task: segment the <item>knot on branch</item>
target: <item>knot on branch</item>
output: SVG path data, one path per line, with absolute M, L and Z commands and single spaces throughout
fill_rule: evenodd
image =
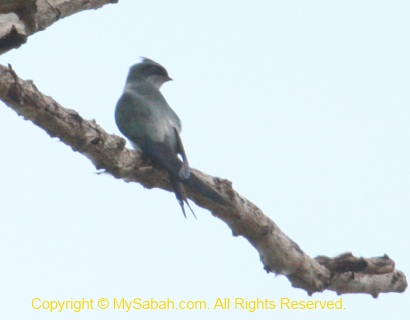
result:
M 356 272 L 362 272 L 368 274 L 382 274 L 389 273 L 394 271 L 395 265 L 394 261 L 390 259 L 387 255 L 381 257 L 367 258 L 359 257 L 354 257 L 352 253 L 348 252 L 332 258 L 325 256 L 319 256 L 315 258 L 320 264 L 324 266 L 328 269 L 333 273 Z
M 37 11 L 36 0 L 3 0 L 0 4 L 0 54 L 13 48 L 17 48 L 26 42 L 28 35 L 32 34 L 36 28 L 35 15 Z

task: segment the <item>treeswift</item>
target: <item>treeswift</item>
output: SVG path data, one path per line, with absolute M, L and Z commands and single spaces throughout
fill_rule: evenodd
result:
M 172 80 L 163 66 L 147 58 L 142 58 L 141 62 L 130 67 L 124 90 L 116 106 L 115 113 L 115 121 L 122 134 L 128 138 L 134 148 L 142 151 L 144 155 L 153 161 L 157 165 L 168 172 L 171 185 L 185 217 L 184 202 L 189 207 L 192 213 L 196 217 L 189 204 L 184 185 L 196 192 L 221 204 L 225 203 L 223 197 L 203 182 L 191 172 L 190 168 L 180 135 L 181 127 L 181 122 L 178 116 L 171 108 L 160 91 L 160 87 L 166 82 Z M 177 155 L 181 156 L 182 160 Z

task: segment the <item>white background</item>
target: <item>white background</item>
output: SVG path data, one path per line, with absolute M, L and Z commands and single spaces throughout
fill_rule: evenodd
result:
M 162 92 L 183 121 L 183 140 L 191 165 L 207 173 L 231 180 L 235 189 L 256 204 L 311 256 L 323 255 L 334 256 L 347 251 L 366 257 L 389 255 L 399 269 L 410 275 L 409 241 L 410 139 L 410 5 L 407 1 L 230 1 L 123 1 L 69 17 L 30 37 L 27 44 L 0 57 L 0 64 L 10 63 L 22 79 L 32 79 L 40 91 L 51 96 L 65 107 L 75 109 L 86 119 L 94 119 L 108 132 L 118 134 L 113 115 L 116 102 L 121 93 L 129 67 L 145 55 L 165 66 L 174 81 L 163 86 Z M 409 318 L 409 294 L 381 294 L 377 300 L 368 295 L 343 295 L 343 311 L 175 311 L 93 311 L 53 313 L 31 309 L 31 299 L 132 298 L 204 299 L 210 304 L 218 297 L 279 300 L 282 296 L 294 299 L 310 299 L 303 290 L 293 288 L 285 277 L 265 273 L 256 250 L 243 238 L 232 237 L 230 229 L 207 211 L 194 206 L 198 219 L 184 219 L 173 194 L 160 190 L 145 190 L 139 185 L 96 174 L 91 162 L 0 103 L 1 140 L 0 173 L 0 313 L 4 319 L 317 319 Z M 336 293 L 327 291 L 311 297 L 320 300 L 339 299 Z

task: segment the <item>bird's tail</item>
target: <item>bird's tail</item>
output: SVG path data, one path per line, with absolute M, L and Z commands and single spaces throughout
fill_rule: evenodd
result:
M 209 186 L 201 180 L 192 172 L 191 172 L 189 177 L 190 178 L 181 180 L 182 183 L 191 189 L 195 192 L 198 193 L 207 198 L 213 200 L 213 201 L 223 205 L 227 203 L 225 199 L 216 191 Z
M 187 195 L 184 187 L 179 178 L 174 176 L 171 174 L 169 175 L 170 181 L 170 182 L 174 190 L 175 195 L 181 207 L 184 217 L 187 218 L 184 206 L 185 202 L 192 213 L 195 218 L 197 219 L 196 215 L 192 209 L 189 204 Z

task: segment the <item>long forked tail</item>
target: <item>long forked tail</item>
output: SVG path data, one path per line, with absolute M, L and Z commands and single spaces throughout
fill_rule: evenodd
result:
M 186 192 L 184 187 L 180 179 L 170 174 L 169 176 L 171 184 L 174 190 L 175 195 L 181 207 L 184 217 L 187 218 L 184 206 L 185 202 L 192 213 L 196 220 L 197 218 L 194 212 L 190 206 L 188 200 Z
M 170 181 L 175 193 L 177 199 L 180 205 L 184 215 L 186 217 L 184 205 L 185 203 L 193 214 L 196 217 L 188 202 L 187 195 L 184 186 L 201 195 L 206 198 L 210 199 L 222 205 L 227 204 L 227 202 L 218 192 L 214 190 L 199 178 L 190 170 L 185 153 L 184 156 L 185 163 L 182 162 L 171 148 L 166 144 L 158 142 L 134 139 L 134 143 L 141 147 L 143 153 L 155 163 L 167 171 L 169 175 Z M 180 151 L 183 151 L 182 143 L 180 140 Z
M 186 186 L 195 192 L 222 205 L 227 204 L 226 200 L 216 191 L 209 186 L 199 178 L 192 172 L 191 172 L 188 179 L 182 179 L 171 174 L 169 174 L 171 184 L 174 190 L 177 199 L 181 207 L 183 213 L 186 219 L 186 214 L 184 206 L 184 202 L 186 204 L 196 219 L 197 218 L 188 201 L 187 194 L 185 190 L 185 186 Z

